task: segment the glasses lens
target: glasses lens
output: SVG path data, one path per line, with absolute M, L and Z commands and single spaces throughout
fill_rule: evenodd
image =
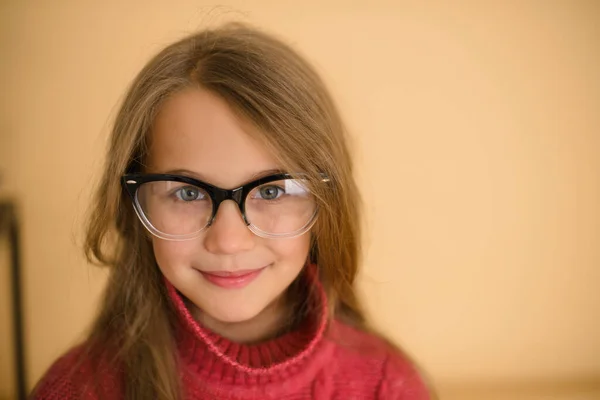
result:
M 168 235 L 180 236 L 192 234 L 204 229 L 207 225 L 212 213 L 212 202 L 208 193 L 199 187 L 180 182 L 168 181 L 146 182 L 139 187 L 136 194 L 138 207 L 149 224 L 149 228 Z
M 246 215 L 249 223 L 263 232 L 270 234 L 291 234 L 300 231 L 312 222 L 316 215 L 316 203 L 313 196 L 307 186 L 307 181 L 296 179 L 285 179 L 264 184 L 253 189 L 247 196 L 245 206 Z

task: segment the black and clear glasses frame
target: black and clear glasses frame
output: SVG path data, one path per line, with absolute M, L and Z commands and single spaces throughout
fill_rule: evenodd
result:
M 246 215 L 245 206 L 247 196 L 254 188 L 271 182 L 292 179 L 301 179 L 306 176 L 302 174 L 293 175 L 285 173 L 273 174 L 254 180 L 234 189 L 223 189 L 191 177 L 171 174 L 151 174 L 134 173 L 122 175 L 121 184 L 132 200 L 136 214 L 147 230 L 152 234 L 162 239 L 175 241 L 190 240 L 196 238 L 204 231 L 213 224 L 220 204 L 226 200 L 232 200 L 237 204 L 244 222 L 252 232 L 258 236 L 268 238 L 288 238 L 300 236 L 308 231 L 316 221 L 318 210 L 318 205 L 309 221 L 301 228 L 293 232 L 282 234 L 274 234 L 265 232 L 253 225 Z M 147 218 L 137 197 L 138 190 L 143 184 L 158 181 L 169 181 L 187 184 L 201 188 L 210 196 L 212 203 L 212 213 L 206 226 L 196 232 L 184 235 L 172 235 L 157 230 Z M 330 182 L 327 174 L 321 174 L 321 182 Z

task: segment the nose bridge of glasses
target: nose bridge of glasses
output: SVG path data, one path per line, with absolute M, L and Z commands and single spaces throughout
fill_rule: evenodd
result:
M 231 200 L 236 203 L 239 210 L 242 215 L 245 224 L 248 224 L 244 212 L 244 208 L 242 203 L 243 199 L 243 188 L 237 188 L 232 190 L 220 189 L 214 193 L 215 200 L 214 211 L 213 216 L 211 220 L 211 225 L 214 220 L 219 209 L 222 203 L 227 200 Z

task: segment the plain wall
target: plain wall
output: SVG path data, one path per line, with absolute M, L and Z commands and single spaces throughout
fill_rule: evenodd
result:
M 366 254 L 360 290 L 377 325 L 408 349 L 441 387 L 489 383 L 594 381 L 600 374 L 600 61 L 600 1 L 456 1 L 450 2 L 248 1 L 215 3 L 202 1 L 108 1 L 104 2 L 3 0 L 0 4 L 0 175 L 4 176 L 4 190 L 18 196 L 23 222 L 24 287 L 28 377 L 32 386 L 55 358 L 78 340 L 93 315 L 107 273 L 85 263 L 80 248 L 83 218 L 94 181 L 98 177 L 110 124 L 128 83 L 154 52 L 190 31 L 222 20 L 243 19 L 281 36 L 309 58 L 328 83 L 353 135 L 358 177 L 365 200 L 368 224 L 365 241 Z

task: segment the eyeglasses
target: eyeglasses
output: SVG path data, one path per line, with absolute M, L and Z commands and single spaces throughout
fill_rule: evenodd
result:
M 132 199 L 135 211 L 140 220 L 150 233 L 160 238 L 168 240 L 186 240 L 195 238 L 213 223 L 220 204 L 226 200 L 233 200 L 238 206 L 244 222 L 252 232 L 259 236 L 267 238 L 288 238 L 301 235 L 309 230 L 316 221 L 318 207 L 314 197 L 308 187 L 308 181 L 301 176 L 281 173 L 263 177 L 231 190 L 223 189 L 187 176 L 167 174 L 127 174 L 122 177 L 122 184 Z M 326 175 L 322 175 L 321 182 L 328 182 Z

